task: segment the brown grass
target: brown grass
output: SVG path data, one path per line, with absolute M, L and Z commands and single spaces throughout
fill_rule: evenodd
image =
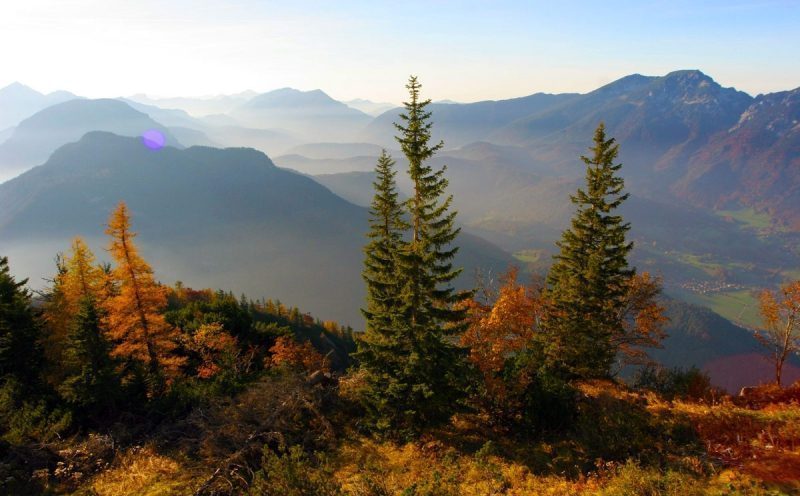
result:
M 188 472 L 184 470 L 181 464 L 169 457 L 160 454 L 151 446 L 133 448 L 120 455 L 111 468 L 95 478 L 92 484 L 92 489 L 100 496 L 118 496 L 127 495 L 150 496 L 173 494 L 192 494 L 194 481 Z

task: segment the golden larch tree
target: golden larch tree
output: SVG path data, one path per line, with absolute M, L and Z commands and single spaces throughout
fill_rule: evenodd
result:
M 96 264 L 94 255 L 81 237 L 74 237 L 71 248 L 71 255 L 64 260 L 65 270 L 63 284 L 64 295 L 72 314 L 76 313 L 81 298 L 91 298 L 97 300 L 100 294 L 104 276 L 102 268 Z
M 778 296 L 766 290 L 761 294 L 760 303 L 760 308 L 764 324 L 764 331 L 755 335 L 769 351 L 775 368 L 776 385 L 781 386 L 783 366 L 792 353 L 800 353 L 800 280 L 783 286 Z
M 152 269 L 140 255 L 133 241 L 136 234 L 131 231 L 130 218 L 126 204 L 121 201 L 110 218 L 106 232 L 111 238 L 109 250 L 116 264 L 112 274 L 116 287 L 116 294 L 108 299 L 105 306 L 104 324 L 113 343 L 112 356 L 136 360 L 144 363 L 152 379 L 164 377 L 171 378 L 176 376 L 185 358 L 175 354 L 179 334 L 177 329 L 166 322 L 162 313 L 167 303 L 167 289 L 154 280 Z M 150 392 L 159 393 L 160 381 L 157 388 Z
M 81 300 L 86 297 L 99 301 L 101 287 L 103 279 L 103 270 L 95 264 L 95 259 L 93 254 L 81 237 L 75 237 L 72 242 L 70 253 L 66 255 L 59 255 L 56 260 L 57 272 L 53 280 L 53 285 L 44 308 L 44 316 L 48 331 L 48 335 L 43 344 L 45 355 L 49 363 L 62 363 L 62 355 L 69 326 L 79 310 Z M 48 375 L 48 381 L 57 383 L 60 379 L 58 371 L 55 367 Z

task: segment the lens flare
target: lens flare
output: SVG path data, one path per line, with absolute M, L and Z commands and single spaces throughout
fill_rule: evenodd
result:
M 143 144 L 148 148 L 152 150 L 158 150 L 162 148 L 165 144 L 166 139 L 164 135 L 161 131 L 155 129 L 151 129 L 144 132 L 141 137 Z

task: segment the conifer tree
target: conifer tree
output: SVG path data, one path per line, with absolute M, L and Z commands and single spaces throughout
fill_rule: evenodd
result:
M 577 208 L 569 229 L 565 231 L 557 244 L 560 249 L 548 276 L 549 294 L 552 304 L 545 326 L 548 335 L 546 354 L 549 366 L 572 377 L 602 377 L 608 375 L 617 352 L 613 338 L 622 333 L 627 282 L 635 272 L 628 267 L 627 256 L 633 244 L 626 241 L 626 234 L 630 227 L 616 211 L 629 195 L 623 192 L 624 180 L 616 175 L 622 164 L 614 164 L 618 154 L 618 146 L 613 138 L 607 139 L 602 122 L 595 131 L 591 157 L 580 157 L 587 167 L 585 189 L 579 189 L 571 199 Z
M 66 378 L 58 388 L 59 393 L 70 404 L 88 413 L 98 407 L 109 406 L 115 394 L 117 384 L 112 361 L 109 355 L 110 346 L 102 331 L 97 305 L 90 295 L 80 300 L 78 310 L 70 326 L 62 365 L 66 372 Z
M 89 300 L 94 308 L 94 313 L 98 312 L 99 301 L 105 297 L 104 284 L 106 278 L 103 268 L 95 263 L 95 257 L 84 241 L 79 236 L 72 240 L 70 253 L 56 258 L 58 271 L 54 279 L 52 288 L 48 293 L 44 308 L 47 336 L 43 343 L 46 360 L 49 365 L 46 375 L 47 380 L 60 388 L 69 380 L 70 373 L 74 376 L 79 365 L 65 365 L 69 360 L 68 353 L 74 354 L 75 343 L 70 342 L 75 331 L 75 323 L 83 311 L 83 300 Z M 75 404 L 82 402 L 72 397 L 69 401 Z M 96 333 L 102 333 L 98 323 Z
M 25 287 L 27 279 L 18 281 L 11 275 L 7 257 L 0 257 L 0 379 L 12 376 L 22 384 L 30 387 L 36 382 L 41 364 L 41 350 L 39 344 L 40 328 L 31 303 L 31 294 Z
M 382 343 L 389 341 L 398 317 L 399 289 L 396 271 L 396 256 L 402 241 L 403 232 L 408 226 L 403 220 L 403 211 L 398 199 L 395 180 L 396 172 L 394 168 L 395 162 L 384 149 L 376 166 L 376 180 L 373 184 L 375 193 L 370 210 L 369 231 L 367 235 L 370 241 L 365 247 L 365 267 L 362 275 L 367 285 L 367 309 L 362 309 L 367 325 L 363 343 L 361 360 L 369 360 L 366 348 L 373 348 L 372 352 L 377 353 Z
M 379 429 L 408 433 L 449 420 L 464 395 L 464 353 L 450 337 L 464 329 L 465 310 L 457 307 L 469 294 L 456 292 L 450 283 L 461 271 L 453 268 L 451 261 L 458 249 L 452 245 L 459 232 L 454 226 L 456 212 L 450 211 L 452 196 L 445 196 L 448 183 L 444 175 L 445 169 L 434 170 L 427 162 L 444 144 L 431 145 L 431 113 L 425 109 L 431 100 L 420 100 L 420 83 L 412 75 L 407 86 L 410 97 L 401 116 L 402 124 L 394 124 L 400 133 L 397 139 L 409 164 L 408 172 L 413 185 L 413 194 L 404 205 L 409 231 L 403 239 L 379 235 L 376 239 L 386 238 L 387 248 L 397 242 L 392 254 L 379 254 L 372 242 L 368 247 L 367 269 L 368 289 L 373 296 L 381 287 L 386 294 L 369 302 L 366 314 L 374 325 L 389 326 L 379 340 L 370 341 L 377 333 L 367 338 L 367 346 L 362 363 L 368 385 L 367 403 Z M 375 203 L 392 224 L 397 213 L 386 195 L 390 182 L 384 176 L 383 192 L 379 187 L 383 181 L 376 183 L 377 192 Z M 372 266 L 380 263 L 381 271 L 391 266 L 395 277 L 383 281 L 376 277 Z M 389 304 L 390 311 L 376 310 Z M 381 215 L 373 217 L 379 224 Z
M 113 271 L 113 277 L 117 285 L 116 294 L 107 301 L 105 307 L 104 324 L 114 345 L 111 352 L 112 356 L 137 361 L 145 365 L 150 383 L 150 395 L 157 395 L 163 391 L 165 378 L 175 377 L 186 358 L 175 355 L 179 331 L 165 321 L 162 313 L 167 303 L 167 289 L 154 281 L 151 268 L 139 254 L 133 242 L 135 234 L 130 228 L 130 219 L 125 202 L 120 202 L 110 219 L 106 232 L 111 238 L 110 251 L 116 265 Z
M 71 245 L 71 252 L 67 255 L 58 255 L 56 259 L 57 273 L 53 280 L 53 284 L 47 295 L 44 313 L 48 334 L 44 350 L 49 362 L 54 363 L 60 363 L 64 344 L 70 323 L 78 310 L 80 300 L 86 297 L 92 298 L 97 301 L 103 293 L 103 282 L 104 278 L 103 269 L 95 264 L 95 259 L 93 254 L 86 244 L 80 237 L 75 237 Z
M 81 301 L 85 298 L 98 299 L 103 280 L 103 269 L 96 264 L 94 255 L 81 237 L 73 238 L 71 249 L 71 255 L 65 259 L 64 264 L 66 269 L 64 283 L 64 291 L 71 313 L 76 313 Z
M 362 273 L 367 288 L 367 306 L 362 312 L 366 320 L 366 331 L 359 342 L 355 357 L 359 362 L 362 370 L 367 372 L 366 379 L 370 387 L 365 400 L 378 427 L 384 429 L 389 428 L 391 418 L 385 413 L 389 406 L 384 396 L 397 389 L 397 377 L 393 372 L 401 368 L 403 360 L 408 359 L 403 352 L 401 337 L 397 332 L 400 321 L 399 308 L 400 302 L 399 295 L 401 289 L 397 275 L 397 258 L 404 231 L 409 227 L 403 220 L 403 209 L 397 198 L 395 162 L 384 149 L 375 168 L 376 179 L 373 183 L 375 194 L 371 204 L 368 236 L 369 241 L 365 248 L 365 267 Z

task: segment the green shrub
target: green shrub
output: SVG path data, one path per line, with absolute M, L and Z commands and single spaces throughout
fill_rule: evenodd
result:
M 574 423 L 578 412 L 576 399 L 578 395 L 577 390 L 567 382 L 545 371 L 540 370 L 524 391 L 522 418 L 522 424 L 529 429 L 536 432 L 564 430 L 570 428 Z
M 628 460 L 625 464 L 617 466 L 609 481 L 598 494 L 604 496 L 690 496 L 706 494 L 703 484 L 699 484 L 697 479 L 691 475 L 671 470 L 663 471 L 655 468 L 643 467 L 634 461 Z
M 694 366 L 687 369 L 677 368 L 668 368 L 653 366 L 648 366 L 639 370 L 634 377 L 632 386 L 636 389 L 654 391 L 670 400 L 678 398 L 697 400 L 705 400 L 713 397 L 714 391 L 708 375 Z
M 23 399 L 20 386 L 14 379 L 6 379 L 0 387 L 0 434 L 3 440 L 15 445 L 23 444 L 29 441 L 46 442 L 53 440 L 61 433 L 68 429 L 72 421 L 71 415 L 65 410 L 51 408 L 43 398 L 37 398 Z
M 271 496 L 337 496 L 342 494 L 340 488 L 333 480 L 333 472 L 321 458 L 314 463 L 306 454 L 300 446 L 293 446 L 289 449 L 279 448 L 277 453 L 265 445 L 263 453 L 261 468 L 257 473 L 250 487 L 249 494 Z

